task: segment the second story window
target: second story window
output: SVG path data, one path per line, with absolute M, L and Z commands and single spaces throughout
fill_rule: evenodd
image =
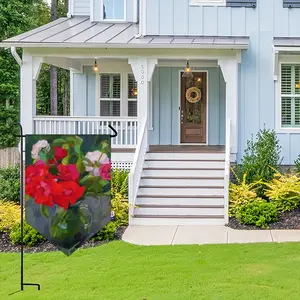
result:
M 103 2 L 103 19 L 106 20 L 125 20 L 125 10 L 126 6 L 125 1 L 127 0 L 102 0 Z

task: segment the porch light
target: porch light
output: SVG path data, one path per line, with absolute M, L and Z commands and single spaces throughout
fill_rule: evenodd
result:
M 296 83 L 296 86 L 295 84 L 296 89 L 299 89 L 300 87 L 300 83 Z
M 191 71 L 190 64 L 189 66 L 189 61 L 187 60 L 186 68 L 185 69 L 182 77 L 191 78 L 193 78 L 194 77 L 192 72 Z
M 95 72 L 99 72 L 97 71 L 99 70 L 97 61 L 96 59 L 93 67 L 93 71 Z
M 132 95 L 136 97 L 138 94 L 137 88 L 135 86 L 132 90 Z

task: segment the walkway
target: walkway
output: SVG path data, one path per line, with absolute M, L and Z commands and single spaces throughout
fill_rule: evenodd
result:
M 199 244 L 219 244 L 242 243 L 254 243 L 277 242 L 300 242 L 300 230 L 236 230 L 223 226 L 129 226 L 126 230 L 123 236 L 123 240 L 130 243 L 140 245 L 176 245 Z

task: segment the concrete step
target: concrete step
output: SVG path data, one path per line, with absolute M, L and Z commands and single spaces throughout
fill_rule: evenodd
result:
M 225 225 L 225 223 L 224 218 L 202 218 L 196 217 L 198 218 L 178 217 L 173 217 L 169 216 L 168 218 L 158 217 L 151 217 L 151 218 L 143 216 L 137 216 L 132 219 L 131 225 L 143 226 L 144 225 L 174 225 L 178 226 L 183 225 Z
M 209 197 L 214 196 L 224 196 L 224 187 L 183 187 L 185 186 L 172 187 L 158 186 L 160 187 L 154 186 L 140 186 L 139 190 L 138 191 L 138 195 L 142 195 L 145 196 L 150 195 L 157 196 L 155 195 L 164 196 L 185 196 L 189 195 L 194 196 L 205 196 Z
M 225 153 L 177 153 L 179 152 L 175 153 L 170 152 L 166 153 L 166 152 L 159 153 L 148 152 L 146 155 L 145 159 L 150 159 L 171 160 L 216 160 L 225 161 Z
M 151 207 L 138 207 L 134 209 L 134 215 L 145 216 L 191 216 L 196 217 L 213 216 L 218 217 L 216 216 L 223 218 L 224 216 L 224 207 L 201 207 L 199 206 L 198 208 L 192 207 L 182 206 L 184 207 L 174 207 L 170 206 L 166 207 L 153 206 Z
M 165 186 L 172 187 L 181 186 L 190 187 L 188 186 L 206 187 L 210 186 L 215 187 L 224 187 L 224 179 L 222 178 L 190 178 L 182 178 L 174 179 L 176 178 L 156 177 L 142 177 L 140 181 L 140 186 Z
M 144 163 L 144 169 L 151 168 L 157 168 L 178 169 L 176 170 L 185 169 L 223 169 L 224 171 L 225 165 L 226 164 L 222 161 L 214 160 L 208 161 L 210 160 L 184 160 L 186 161 L 180 160 L 171 160 L 173 161 L 167 160 L 148 160 L 146 159 Z
M 224 168 L 222 169 L 188 169 L 190 170 L 181 169 L 177 170 L 173 169 L 153 168 L 149 168 L 151 169 L 144 169 L 142 172 L 142 177 L 157 177 L 161 176 L 162 177 L 177 177 L 181 178 L 188 177 L 190 178 L 195 177 L 199 178 L 204 177 L 211 177 L 209 178 L 216 177 L 220 177 L 224 178 Z
M 136 200 L 136 204 L 137 206 L 141 205 L 166 206 L 178 206 L 182 205 L 187 206 L 223 206 L 224 204 L 224 199 L 221 195 L 221 197 L 205 197 L 201 198 L 197 197 L 189 198 L 184 196 L 180 197 L 172 197 L 154 196 L 142 197 L 138 196 Z

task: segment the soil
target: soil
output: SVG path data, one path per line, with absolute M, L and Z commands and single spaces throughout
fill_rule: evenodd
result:
M 20 252 L 21 246 L 19 245 L 12 245 L 11 241 L 8 234 L 4 233 L 0 233 L 0 253 L 3 252 Z M 55 246 L 50 243 L 50 242 L 47 241 L 33 247 L 24 247 L 24 253 L 37 253 L 42 252 L 59 251 Z M 84 244 L 79 248 L 89 248 L 98 246 L 104 244 L 108 243 L 108 241 L 94 241 L 91 239 Z M 123 227 L 119 227 L 115 235 L 115 240 L 121 240 L 124 232 L 125 231 L 127 227 L 125 226 L 121 226 Z
M 274 229 L 300 229 L 300 207 L 296 209 L 288 212 L 281 213 L 279 216 L 279 220 L 275 223 L 269 224 L 269 227 L 265 229 L 267 230 Z M 229 223 L 227 226 L 234 229 L 247 230 L 260 230 L 263 228 L 259 228 L 253 225 L 246 225 L 240 224 L 236 218 L 231 218 L 229 219 Z

